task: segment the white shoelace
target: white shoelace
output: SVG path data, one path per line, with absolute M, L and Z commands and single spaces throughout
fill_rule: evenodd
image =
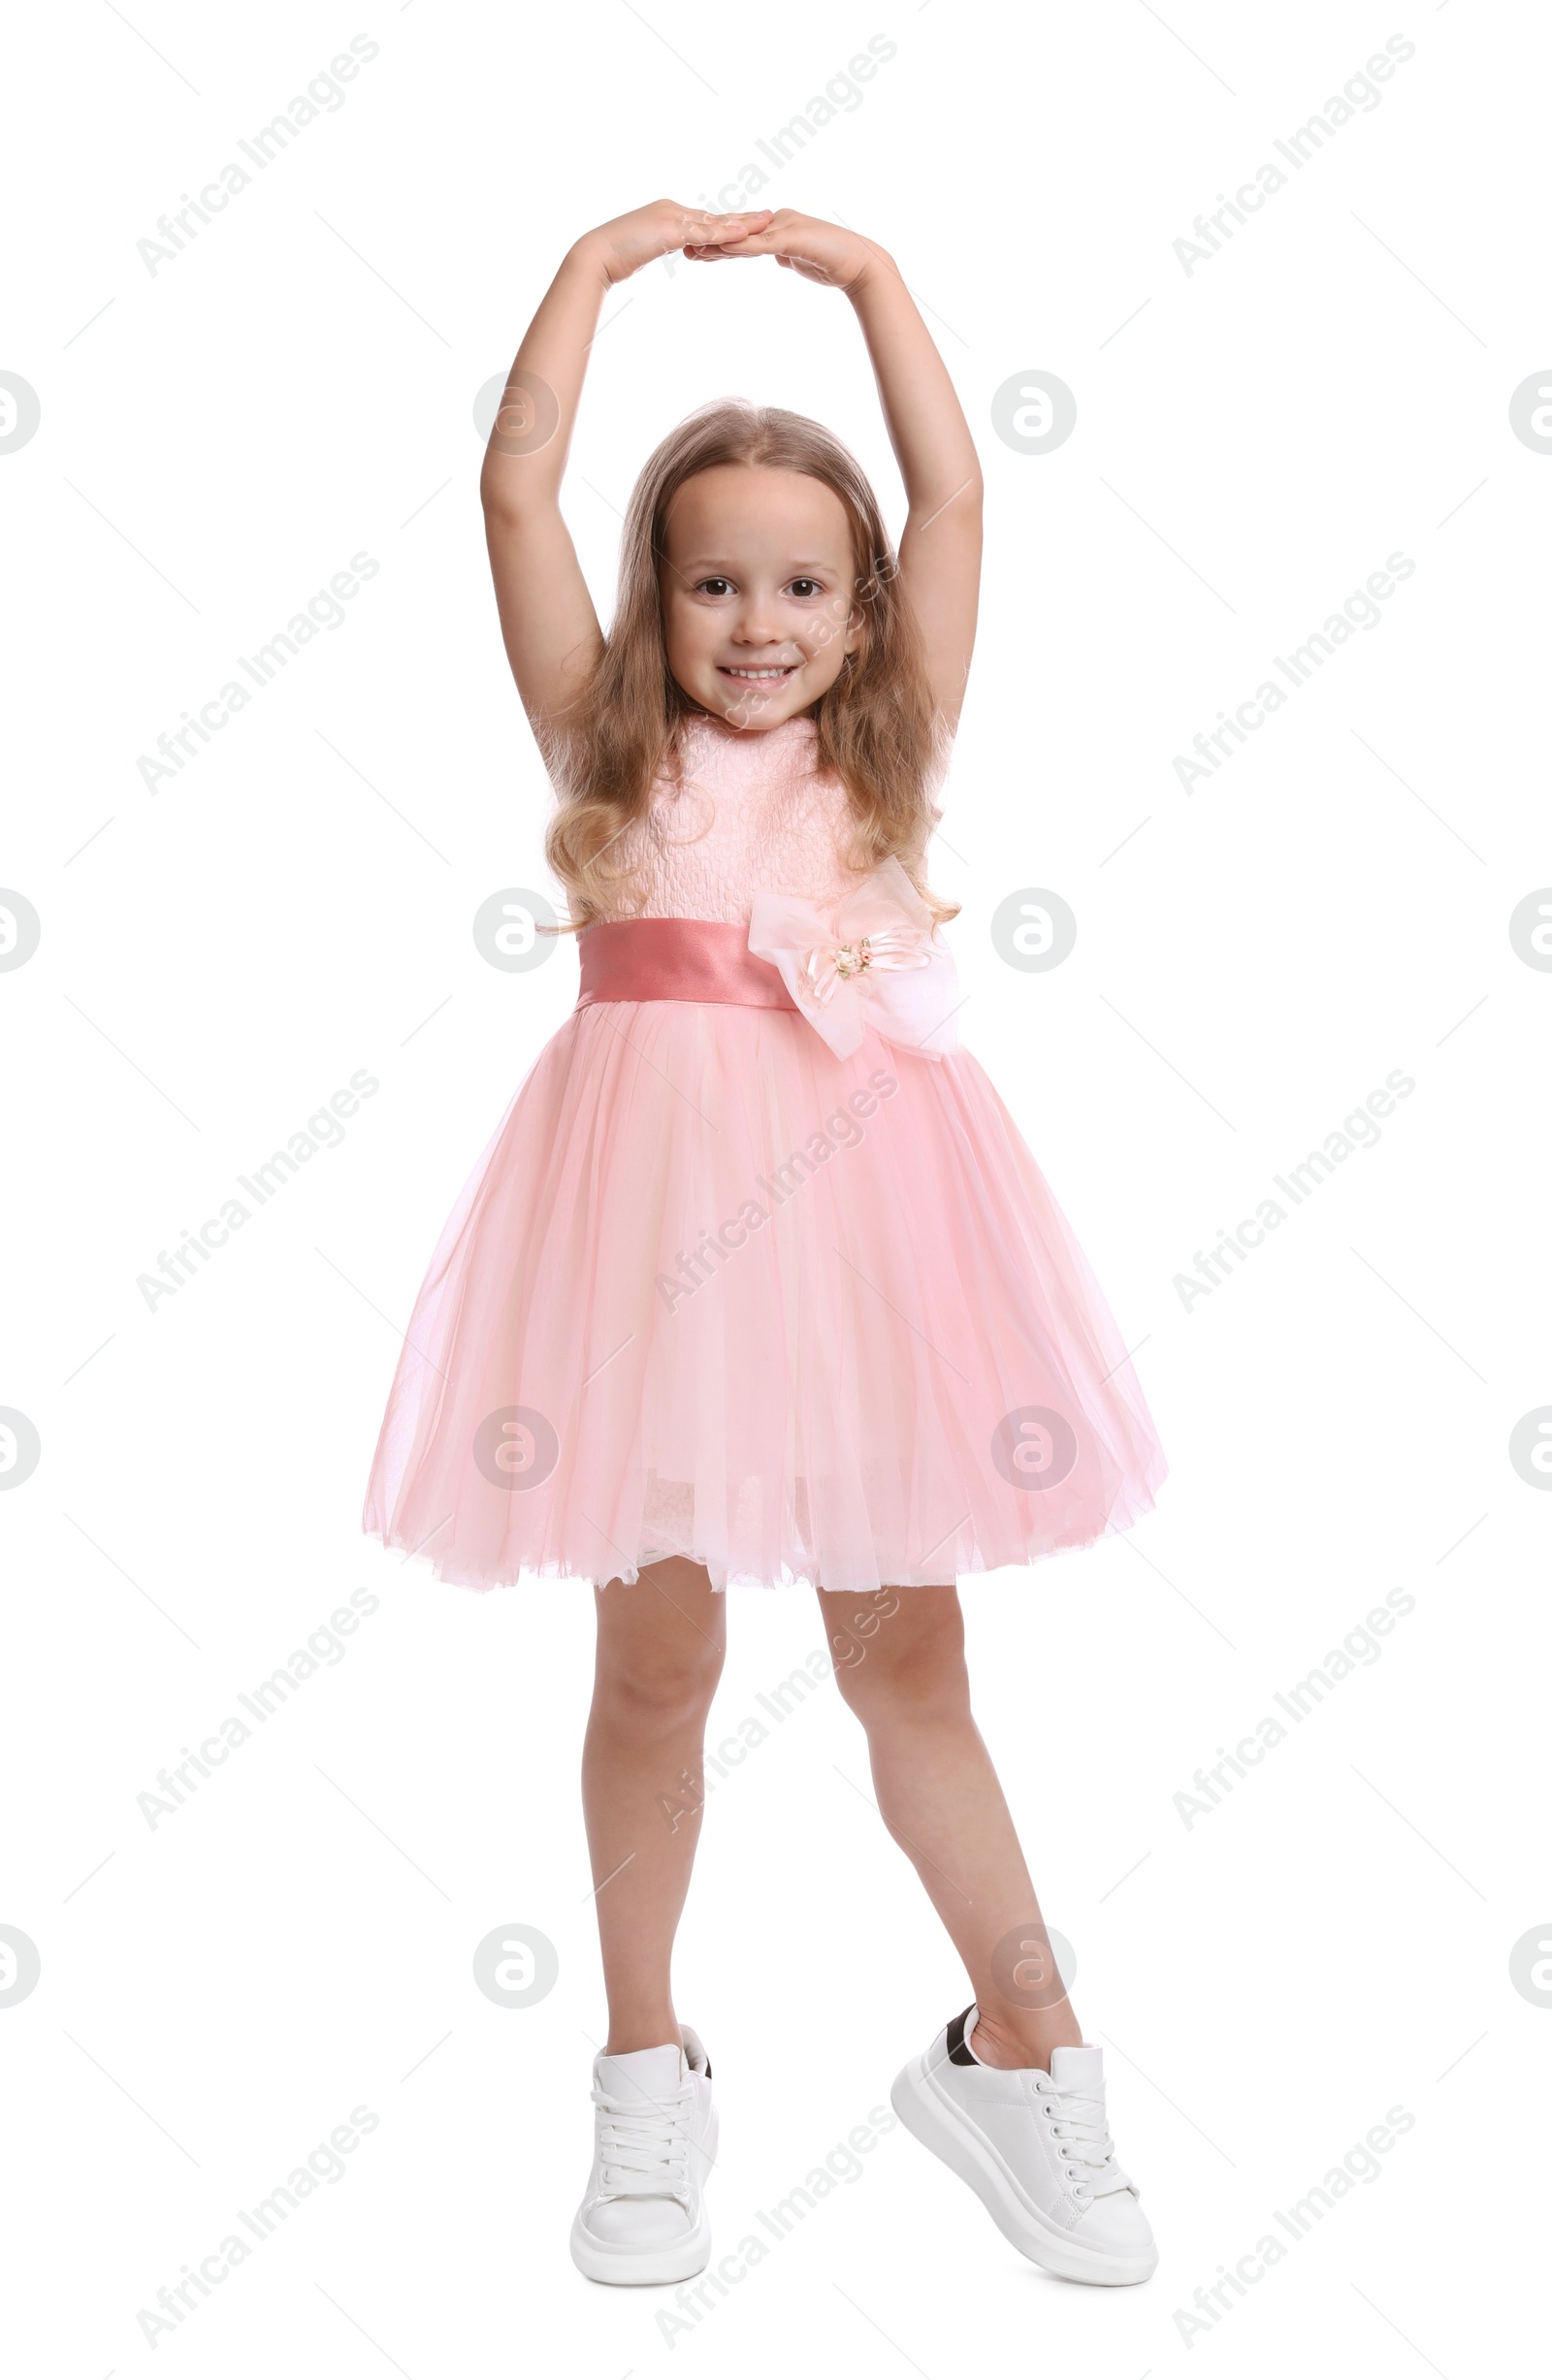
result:
M 592 2094 L 598 2113 L 598 2149 L 602 2194 L 611 2197 L 656 2196 L 688 2200 L 690 2140 L 688 2126 L 694 2096 L 690 2084 L 655 2103 L 637 2095 L 626 2100 L 595 2087 Z
M 1081 2197 L 1090 2198 L 1132 2187 L 1128 2177 L 1116 2162 L 1114 2144 L 1108 2128 L 1103 2096 L 1076 2089 L 1062 2090 L 1050 2083 L 1041 2086 L 1038 2096 L 1070 2180 Z

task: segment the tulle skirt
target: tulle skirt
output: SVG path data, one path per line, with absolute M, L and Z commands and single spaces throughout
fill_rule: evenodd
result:
M 661 999 L 579 1007 L 530 1068 L 447 1223 L 412 1312 L 370 1475 L 363 1528 L 474 1590 L 546 1577 L 632 1581 L 650 1561 L 680 1555 L 705 1566 L 714 1587 L 797 1583 L 849 1592 L 953 1582 L 1090 1543 L 1148 1513 L 1167 1467 L 1142 1391 L 1092 1271 L 1003 1103 L 974 1056 L 906 1053 L 869 1030 L 856 1055 L 840 1060 L 792 1011 Z

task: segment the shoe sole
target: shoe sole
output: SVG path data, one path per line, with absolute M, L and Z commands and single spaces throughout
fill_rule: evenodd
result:
M 1029 2260 L 1063 2279 L 1095 2285 L 1123 2286 L 1145 2282 L 1157 2267 L 1157 2248 L 1145 2255 L 1110 2255 L 1080 2243 L 1058 2230 L 1018 2193 L 1006 2170 L 935 2079 L 925 2054 L 903 2069 L 890 2089 L 891 2105 L 904 2127 L 976 2193 L 1005 2237 Z
M 711 2256 L 711 2231 L 702 2189 L 699 2218 L 695 2231 L 676 2238 L 634 2250 L 598 2241 L 584 2228 L 580 2209 L 573 2221 L 569 2240 L 570 2258 L 589 2280 L 609 2286 L 661 2286 L 690 2280 L 704 2269 Z M 717 2145 L 717 2117 L 714 2109 L 702 2148 L 707 2171 L 715 2161 Z

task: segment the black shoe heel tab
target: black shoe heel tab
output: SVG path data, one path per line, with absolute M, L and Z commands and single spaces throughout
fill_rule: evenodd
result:
M 965 2022 L 976 2003 L 972 2003 L 948 2024 L 946 2036 L 950 2062 L 961 2066 L 973 2066 L 978 2063 L 965 2041 Z

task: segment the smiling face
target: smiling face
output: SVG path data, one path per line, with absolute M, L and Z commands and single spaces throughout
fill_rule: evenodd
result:
M 671 501 L 665 525 L 666 557 L 659 573 L 668 667 L 679 687 L 705 710 L 740 728 L 762 732 L 810 708 L 837 680 L 847 655 L 859 647 L 862 620 L 854 600 L 855 569 L 849 515 L 839 497 L 824 482 L 798 472 L 736 464 L 711 467 L 685 481 Z

